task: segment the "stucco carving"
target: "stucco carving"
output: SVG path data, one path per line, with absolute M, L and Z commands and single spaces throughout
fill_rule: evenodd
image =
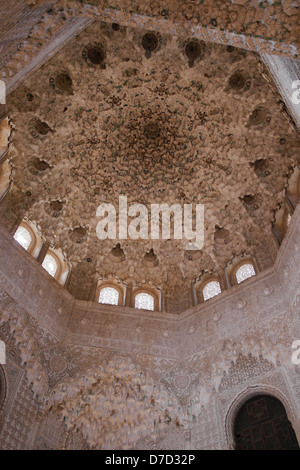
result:
M 299 44 L 298 10 L 292 1 L 264 3 L 254 1 L 192 2 L 113 2 L 104 10 L 104 2 L 55 1 L 46 12 L 44 0 L 6 2 L 6 45 L 0 44 L 2 55 L 1 70 L 10 92 L 7 105 L 0 115 L 9 115 L 11 130 L 6 157 L 13 168 L 12 185 L 0 205 L 0 339 L 6 343 L 7 364 L 0 368 L 0 449 L 234 449 L 233 425 L 239 406 L 256 393 L 271 394 L 282 401 L 300 442 L 299 414 L 300 398 L 299 366 L 291 362 L 292 342 L 299 337 L 299 207 L 295 210 L 279 249 L 272 237 L 271 226 L 275 211 L 286 202 L 285 193 L 293 167 L 299 163 L 297 125 L 287 110 L 257 52 L 297 57 Z M 120 193 L 129 195 L 129 202 L 205 202 L 207 213 L 204 250 L 187 252 L 182 242 L 98 242 L 95 232 L 97 202 L 116 202 Z M 25 215 L 36 223 L 46 242 L 62 249 L 73 268 L 66 290 L 47 274 L 39 262 L 17 244 L 11 235 Z M 119 279 L 129 291 L 145 283 L 162 289 L 162 311 L 140 311 L 127 305 L 104 305 L 94 302 L 98 279 Z M 191 282 L 210 273 L 223 278 L 223 293 L 195 306 Z M 233 267 L 247 254 L 255 259 L 258 275 L 228 289 L 224 269 Z M 25 14 L 16 40 L 10 16 Z
M 132 28 L 116 31 L 109 24 L 94 23 L 67 45 L 59 53 L 9 96 L 8 105 L 14 132 L 9 158 L 14 166 L 13 188 L 6 198 L 6 211 L 13 211 L 19 219 L 25 215 L 38 226 L 48 242 L 61 249 L 72 266 L 69 284 L 70 293 L 83 300 L 92 300 L 97 277 L 117 277 L 125 282 L 151 282 L 163 289 L 165 310 L 176 313 L 185 310 L 191 305 L 190 285 L 202 271 L 219 274 L 232 258 L 245 252 L 259 259 L 260 270 L 270 267 L 275 259 L 275 243 L 270 235 L 272 211 L 283 203 L 287 171 L 297 163 L 296 149 L 299 144 L 299 137 L 278 105 L 276 93 L 264 78 L 267 72 L 254 54 L 238 49 L 228 52 L 224 46 L 209 44 L 201 45 L 201 54 L 194 58 L 193 67 L 189 67 L 187 51 L 188 38 L 161 35 L 161 49 L 153 50 L 150 58 L 146 57 L 143 43 L 144 31 Z M 111 252 L 116 246 L 116 240 L 99 240 L 96 235 L 96 208 L 102 202 L 113 203 L 118 212 L 119 197 L 123 194 L 128 195 L 128 205 L 138 201 L 150 207 L 150 203 L 203 203 L 205 207 L 205 241 L 203 249 L 196 253 L 185 251 L 186 240 L 158 240 L 119 240 L 123 256 L 119 263 L 111 263 Z M 144 263 L 145 256 L 152 251 L 156 253 L 157 263 Z M 226 243 L 218 243 L 220 230 L 227 234 Z M 103 53 L 103 59 L 96 54 L 97 46 Z M 261 171 L 261 160 L 265 161 L 265 171 Z M 205 71 L 199 80 L 199 68 Z M 26 169 L 22 154 L 26 151 Z M 279 142 L 284 135 L 285 145 Z

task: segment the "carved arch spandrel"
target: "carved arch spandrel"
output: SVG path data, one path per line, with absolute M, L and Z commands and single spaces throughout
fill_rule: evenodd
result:
M 278 386 L 266 384 L 260 384 L 248 386 L 245 388 L 234 397 L 227 411 L 224 422 L 224 443 L 227 449 L 234 450 L 235 446 L 234 431 L 234 424 L 238 413 L 244 404 L 251 398 L 257 395 L 269 395 L 279 400 L 283 405 L 286 411 L 288 418 L 292 425 L 299 441 L 299 429 L 297 433 L 297 423 L 298 417 L 295 411 L 296 407 L 288 391 L 288 388 L 283 377 L 284 385 L 286 385 L 286 390 L 280 390 Z

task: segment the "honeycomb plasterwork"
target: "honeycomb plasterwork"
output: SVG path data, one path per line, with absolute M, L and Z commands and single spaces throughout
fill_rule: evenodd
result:
M 240 315 L 240 329 L 234 328 L 236 322 L 231 315 L 230 330 L 210 331 L 209 341 L 204 341 L 207 331 L 199 343 L 193 336 L 201 327 L 200 321 L 194 316 L 186 323 L 197 320 L 199 328 L 189 328 L 187 337 L 181 333 L 181 355 L 168 358 L 161 354 L 141 354 L 132 347 L 131 355 L 99 347 L 70 346 L 56 339 L 48 329 L 51 324 L 43 323 L 21 307 L 14 299 L 24 279 L 15 275 L 13 250 L 19 251 L 17 246 L 9 247 L 2 243 L 6 257 L 10 253 L 11 264 L 1 263 L 3 274 L 16 279 L 13 290 L 7 282 L 2 282 L 3 287 L 0 291 L 1 315 L 0 336 L 8 346 L 8 362 L 5 375 L 8 381 L 9 396 L 5 400 L 1 422 L 0 442 L 3 449 L 31 448 L 42 449 L 94 448 L 167 449 L 206 449 L 233 448 L 232 423 L 239 404 L 257 393 L 269 393 L 282 401 L 294 426 L 298 423 L 297 403 L 300 403 L 300 390 L 298 368 L 290 361 L 291 347 L 299 320 L 298 252 L 299 227 L 294 218 L 289 229 L 289 251 L 284 243 L 276 283 L 270 275 L 259 280 L 260 286 L 256 322 L 251 321 L 251 302 L 246 294 L 242 300 L 239 291 L 232 296 L 230 311 L 238 310 Z M 174 331 L 163 326 L 165 344 L 173 339 Z M 186 342 L 196 342 L 197 353 L 189 356 Z M 101 436 L 101 427 L 92 427 L 101 417 L 107 434 Z M 287 288 L 288 295 L 282 308 L 278 300 Z M 208 308 L 212 317 L 217 313 L 215 309 L 205 305 L 202 316 Z M 20 257 L 26 266 L 27 251 L 19 252 Z M 222 302 L 222 315 L 218 315 L 216 324 L 223 319 L 225 306 Z M 151 330 L 148 325 L 147 334 L 151 340 Z M 144 422 L 149 422 L 148 431 L 143 426 Z M 111 319 L 116 331 L 118 323 Z M 257 297 L 254 290 L 247 293 Z M 49 305 L 45 303 L 43 308 L 48 309 Z M 85 302 L 79 302 L 84 309 Z M 56 305 L 51 307 L 55 313 Z
M 251 48 L 258 50 L 271 51 L 275 53 L 283 53 L 297 56 L 298 52 L 297 48 L 299 35 L 299 7 L 291 0 L 285 0 L 281 2 L 254 1 L 248 2 L 244 0 L 220 2 L 209 0 L 185 1 L 177 0 L 144 2 L 122 1 L 108 2 L 100 0 L 96 2 L 79 2 L 75 0 L 65 1 L 60 0 L 54 4 L 52 10 L 57 12 L 61 10 L 66 20 L 71 16 L 83 15 L 89 17 L 96 18 L 100 16 L 109 21 L 113 21 L 128 25 L 136 25 L 146 27 L 150 25 L 173 31 L 180 32 L 184 29 L 207 40 L 221 42 L 227 44 L 232 42 L 240 47 Z M 28 4 L 35 7 L 43 4 L 43 2 L 33 2 L 29 0 Z
M 104 277 L 112 275 L 129 282 L 148 282 L 165 287 L 166 297 L 183 304 L 181 310 L 188 306 L 187 288 L 202 270 L 216 272 L 223 269 L 232 256 L 245 252 L 260 259 L 261 268 L 269 267 L 274 259 L 274 245 L 269 243 L 271 213 L 283 199 L 286 176 L 290 168 L 297 163 L 296 149 L 299 144 L 299 137 L 278 105 L 278 96 L 264 79 L 261 70 L 262 66 L 255 54 L 236 50 L 229 52 L 222 46 L 202 44 L 203 56 L 197 58 L 190 68 L 185 50 L 188 40 L 161 35 L 161 49 L 146 57 L 142 42 L 144 32 L 130 28 L 113 31 L 109 25 L 95 23 L 10 95 L 9 104 L 14 136 L 10 156 L 14 169 L 14 189 L 6 198 L 15 210 L 37 223 L 46 239 L 56 247 L 60 247 L 72 265 L 74 287 L 83 275 L 87 285 L 92 284 L 97 275 Z M 102 201 L 118 205 L 118 196 L 128 194 L 128 205 L 137 202 L 144 203 L 150 208 L 150 203 L 205 203 L 205 246 L 201 252 L 185 252 L 185 241 L 120 240 L 124 262 L 112 263 L 110 253 L 118 241 L 99 241 L 96 236 L 96 208 Z M 105 51 L 104 68 L 84 56 L 85 47 L 100 47 Z M 155 254 L 156 264 L 140 262 L 151 248 Z M 38 107 L 31 108 L 33 102 L 38 102 Z
M 108 278 L 109 274 L 137 284 L 149 279 L 163 287 L 172 312 L 189 308 L 188 287 L 203 269 L 219 272 L 234 255 L 245 251 L 259 259 L 261 270 L 273 265 L 275 252 L 270 240 L 270 224 L 274 210 L 283 200 L 287 174 L 298 159 L 299 139 L 279 100 L 255 55 L 204 44 L 200 56 L 190 60 L 185 53 L 186 40 L 171 39 L 161 32 L 158 51 L 144 51 L 143 32 L 116 26 L 112 34 L 120 34 L 119 42 L 102 28 L 95 24 L 11 95 L 11 117 L 14 127 L 9 158 L 14 167 L 14 187 L 7 197 L 7 221 L 13 210 L 20 219 L 26 214 L 38 224 L 47 241 L 65 250 L 73 265 L 73 293 L 78 285 L 92 286 L 100 275 Z M 7 379 L 8 389 L 0 416 L 0 445 L 2 449 L 86 449 L 90 448 L 139 449 L 214 449 L 234 447 L 233 424 L 236 411 L 242 402 L 257 393 L 269 393 L 282 401 L 299 436 L 300 383 L 298 367 L 291 362 L 291 342 L 299 337 L 299 207 L 297 220 L 292 220 L 274 267 L 243 286 L 237 286 L 201 306 L 196 306 L 178 317 L 159 312 L 159 328 L 151 317 L 127 308 L 105 306 L 74 300 L 70 294 L 45 279 L 28 253 L 1 238 L 0 338 L 6 342 L 8 363 L 0 385 Z M 175 196 L 185 202 L 192 202 L 195 184 L 206 197 L 209 217 L 214 223 L 207 227 L 207 241 L 202 253 L 186 253 L 180 244 L 131 244 L 103 243 L 99 254 L 95 240 L 94 204 L 106 194 L 108 201 L 115 201 L 127 167 L 110 146 L 131 157 L 128 188 L 132 202 L 157 202 L 156 195 L 172 203 Z M 196 74 L 201 85 L 199 102 L 188 89 Z M 169 147 L 171 142 L 176 146 L 176 167 L 168 168 Z M 201 142 L 193 134 L 199 130 L 211 152 L 203 157 Z M 105 45 L 105 55 L 88 54 L 90 46 Z M 282 2 L 281 7 L 287 16 L 294 10 L 291 2 Z M 184 187 L 175 181 L 179 168 L 183 171 Z M 92 170 L 101 183 L 102 193 L 92 182 Z M 155 174 L 163 174 L 164 184 L 154 181 Z M 190 132 L 186 113 L 191 113 L 193 124 Z M 193 144 L 201 151 L 193 162 Z M 117 137 L 116 123 L 127 138 Z M 144 78 L 150 69 L 155 72 L 149 82 Z M 94 7 L 87 4 L 79 8 L 87 8 L 89 15 Z M 183 117 L 174 114 L 175 102 Z M 151 150 L 153 160 L 149 162 L 146 147 Z M 106 157 L 97 168 L 101 151 Z M 153 10 L 160 8 L 159 2 L 151 2 Z M 173 88 L 175 74 L 180 91 Z M 185 19 L 195 7 L 184 10 Z M 99 102 L 105 111 L 97 116 Z M 252 2 L 262 14 L 265 9 Z M 113 141 L 102 137 L 103 130 Z M 43 3 L 30 0 L 30 6 Z M 96 68 L 89 59 L 100 62 Z M 192 167 L 197 175 L 188 176 Z M 222 199 L 223 192 L 226 196 L 226 209 Z M 227 132 L 233 134 L 227 143 Z
M 149 374 L 145 373 L 128 358 L 124 357 L 113 357 L 110 361 L 105 361 L 97 368 L 88 371 L 74 381 L 62 384 L 47 397 L 45 397 L 45 409 L 56 409 L 62 412 L 67 427 L 71 429 L 75 426 L 82 434 L 92 449 L 110 449 L 112 445 L 122 449 L 130 449 L 139 438 L 151 435 L 154 437 L 164 429 L 172 419 L 171 414 L 173 406 L 164 391 L 159 389 Z
M 34 391 L 30 399 L 24 391 L 18 396 L 21 404 L 14 405 L 11 417 L 12 421 L 5 424 L 5 433 L 2 437 L 2 447 L 26 447 L 25 435 L 13 437 L 16 413 L 22 412 L 27 426 L 31 425 L 30 413 L 35 416 L 39 427 L 33 447 L 38 449 L 73 448 L 119 448 L 154 449 L 208 448 L 219 448 L 219 437 L 216 427 L 216 411 L 213 406 L 214 400 L 221 404 L 218 410 L 223 424 L 232 397 L 244 390 L 245 386 L 251 384 L 250 390 L 261 390 L 280 396 L 286 391 L 286 384 L 274 369 L 288 360 L 291 341 L 289 331 L 295 317 L 295 311 L 270 318 L 259 324 L 247 329 L 247 332 L 237 338 L 228 338 L 182 361 L 175 362 L 164 358 L 152 358 L 146 355 L 131 357 L 120 356 L 103 349 L 96 355 L 90 348 L 72 347 L 58 345 L 52 336 L 24 312 L 2 290 L 1 297 L 5 319 L 11 325 L 9 330 L 2 329 L 4 336 L 12 335 L 21 350 L 23 361 L 26 357 L 26 376 Z M 43 407 L 37 416 L 37 402 L 32 402 L 34 394 L 41 390 L 41 380 L 43 384 Z M 62 376 L 67 362 L 77 366 Z M 288 365 L 286 370 L 297 389 L 297 382 Z M 102 427 L 92 427 L 100 419 L 107 432 L 102 436 Z M 148 418 L 150 425 L 146 433 L 143 425 Z M 128 397 L 134 396 L 136 400 L 123 401 L 124 394 Z M 27 351 L 28 334 L 30 334 L 30 357 Z M 201 437 L 201 429 L 206 429 L 205 437 Z M 284 395 L 284 404 L 288 399 L 288 395 Z M 32 359 L 36 362 L 33 370 Z M 62 422 L 66 416 L 66 425 Z M 114 426 L 120 426 L 116 432 Z
M 252 1 L 250 6 L 243 1 L 214 2 L 210 0 L 196 2 L 192 1 L 184 4 L 170 0 L 170 5 L 157 3 L 149 5 L 135 4 L 107 5 L 100 2 L 98 6 L 75 1 L 61 1 L 49 3 L 45 1 L 35 3 L 17 2 L 10 1 L 5 3 L 0 11 L 3 18 L 2 41 L 0 45 L 2 54 L 1 61 L 1 77 L 6 84 L 7 90 L 12 90 L 27 76 L 47 60 L 69 40 L 89 25 L 96 18 L 102 18 L 109 23 L 113 22 L 117 31 L 122 26 L 137 27 L 156 30 L 166 34 L 185 35 L 207 42 L 214 42 L 260 52 L 262 54 L 277 54 L 297 59 L 299 55 L 298 47 L 299 27 L 299 8 L 290 0 L 272 3 Z M 14 23 L 10 19 L 18 15 L 18 21 Z

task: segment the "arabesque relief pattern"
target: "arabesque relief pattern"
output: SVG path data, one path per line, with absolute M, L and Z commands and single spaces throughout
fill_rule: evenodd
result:
M 180 358 L 141 354 L 130 355 L 103 348 L 71 345 L 57 339 L 48 329 L 47 322 L 38 321 L 2 289 L 1 296 L 1 338 L 7 342 L 8 362 L 5 372 L 8 389 L 1 414 L 2 430 L 0 438 L 2 448 L 50 448 L 149 449 L 230 448 L 234 445 L 227 417 L 232 415 L 231 405 L 256 390 L 273 394 L 282 399 L 294 428 L 298 432 L 300 393 L 298 366 L 291 362 L 291 345 L 299 330 L 299 288 L 297 280 L 299 275 L 299 209 L 289 228 L 288 236 L 279 253 L 273 273 L 266 280 L 263 276 L 256 278 L 255 284 L 262 294 L 258 302 L 262 307 L 256 321 L 252 318 L 250 305 L 243 306 L 247 313 L 242 314 L 239 329 L 231 328 L 231 334 L 216 335 L 210 334 L 210 346 L 203 347 L 194 337 L 197 352 Z M 237 287 L 237 292 L 229 294 L 229 300 L 232 307 L 238 303 L 241 288 L 247 293 L 247 284 Z M 190 324 L 201 309 L 199 305 L 193 313 L 185 314 L 180 321 Z M 22 253 L 11 244 L 10 259 L 22 259 Z M 279 304 L 276 291 L 282 289 L 288 294 Z M 211 316 L 218 309 L 216 300 L 211 300 L 209 310 Z M 26 428 L 22 427 L 16 432 L 21 409 Z M 20 277 L 18 282 L 20 287 L 25 281 Z M 186 348 L 181 344 L 179 354 Z M 128 322 L 131 317 L 124 310 Z M 264 308 L 264 298 L 269 300 Z M 151 330 L 147 331 L 151 339 Z
M 6 344 L 6 364 L 0 366 L 0 449 L 234 449 L 233 422 L 240 405 L 255 393 L 268 393 L 282 400 L 300 443 L 300 366 L 291 362 L 293 340 L 300 339 L 300 228 L 300 208 L 296 208 L 280 249 L 271 234 L 275 212 L 285 204 L 289 178 L 299 162 L 299 125 L 289 112 L 259 54 L 272 54 L 292 59 L 299 59 L 299 7 L 291 0 L 278 2 L 256 1 L 173 0 L 142 2 L 130 1 L 21 0 L 3 2 L 3 30 L 0 37 L 1 77 L 8 89 L 7 104 L 0 107 L 0 114 L 5 120 L 5 184 L 8 191 L 0 205 L 0 339 Z M 96 239 L 96 208 L 101 201 L 117 204 L 120 193 L 128 196 L 128 202 L 204 203 L 206 212 L 205 243 L 202 250 L 188 253 L 182 241 L 125 240 L 120 244 Z M 61 249 L 72 269 L 65 288 L 52 279 L 39 262 L 19 246 L 11 235 L 25 216 L 35 223 L 46 245 Z M 94 301 L 98 279 L 113 277 L 131 288 L 144 283 L 163 289 L 163 311 L 147 312 L 125 306 L 101 305 Z M 191 285 L 204 274 L 224 275 L 224 268 L 244 255 L 254 258 L 258 269 L 256 276 L 201 304 L 193 306 Z
M 129 284 L 149 283 L 164 289 L 166 310 L 175 313 L 185 310 L 190 304 L 190 285 L 202 272 L 220 274 L 231 259 L 244 253 L 257 259 L 261 270 L 269 268 L 274 262 L 277 249 L 271 234 L 271 225 L 275 210 L 284 202 L 284 191 L 291 171 L 298 161 L 299 135 L 290 117 L 284 110 L 278 93 L 270 83 L 267 70 L 254 53 L 202 42 L 194 43 L 189 40 L 123 27 L 116 31 L 107 23 L 94 23 L 8 96 L 8 108 L 12 130 L 9 161 L 13 168 L 13 186 L 4 203 L 8 222 L 26 217 L 38 225 L 43 236 L 53 247 L 62 249 L 72 268 L 68 290 L 79 299 L 92 300 L 97 277 L 116 277 Z M 186 251 L 186 240 L 120 240 L 119 256 L 113 256 L 117 241 L 97 239 L 97 206 L 103 202 L 112 203 L 118 212 L 119 195 L 128 195 L 128 206 L 137 202 L 145 204 L 150 212 L 151 203 L 205 204 L 204 246 L 202 250 Z

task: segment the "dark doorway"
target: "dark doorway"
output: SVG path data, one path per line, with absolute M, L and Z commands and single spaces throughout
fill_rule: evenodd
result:
M 248 400 L 242 407 L 238 413 L 236 418 L 234 431 L 236 447 L 236 450 L 299 450 L 299 445 L 294 431 L 291 424 L 288 420 L 284 406 L 279 400 L 271 396 L 265 395 L 259 395 Z

